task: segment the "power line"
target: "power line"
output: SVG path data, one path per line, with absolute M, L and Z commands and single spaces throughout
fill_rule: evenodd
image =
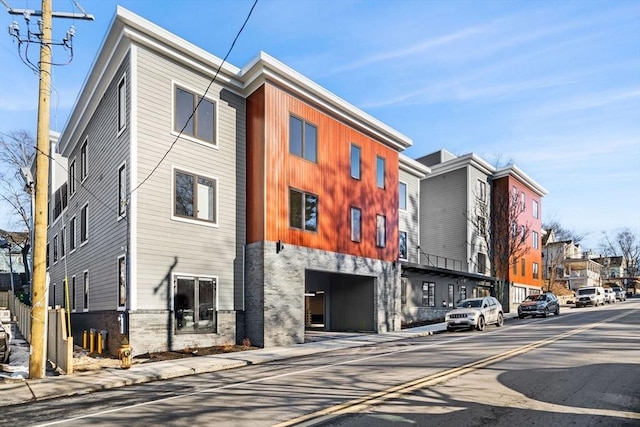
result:
M 241 27 L 235 37 L 231 45 L 208 85 L 203 95 L 199 99 L 189 118 L 186 120 L 184 125 L 167 150 L 158 162 L 145 178 L 134 188 L 129 192 L 129 196 L 139 189 L 143 185 L 144 185 L 156 171 L 172 150 L 189 123 L 193 118 L 199 106 L 215 81 L 221 69 L 234 47 L 239 37 L 251 16 L 254 9 L 259 0 L 255 0 L 250 10 Z

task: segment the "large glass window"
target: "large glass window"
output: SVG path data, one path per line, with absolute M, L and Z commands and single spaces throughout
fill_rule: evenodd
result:
M 318 217 L 318 197 L 314 195 L 290 189 L 289 194 L 289 213 L 290 225 L 291 227 L 310 231 L 317 231 Z
M 216 279 L 211 278 L 193 277 L 177 277 L 174 283 L 174 301 L 175 327 L 176 333 L 212 333 L 216 332 Z
M 385 159 L 381 157 L 377 157 L 376 162 L 376 183 L 378 187 L 384 189 L 385 187 Z
M 427 307 L 435 307 L 435 283 L 431 282 L 423 282 L 422 287 L 422 306 Z
M 217 181 L 214 179 L 175 170 L 174 216 L 199 220 L 213 223 L 217 223 L 217 214 L 216 210 L 217 202 Z
M 407 242 L 407 232 L 405 231 L 400 231 L 399 234 L 399 259 L 404 260 L 408 259 Z
M 350 162 L 351 168 L 351 177 L 359 180 L 361 176 L 360 153 L 360 147 L 353 144 L 351 144 Z
M 294 116 L 290 116 L 289 125 L 289 152 L 294 155 L 301 157 L 313 162 L 316 162 L 317 158 L 317 130 L 316 126 Z
M 357 242 L 361 242 L 361 211 L 359 208 L 351 207 L 351 240 Z
M 386 247 L 386 217 L 382 215 L 376 215 L 376 243 L 378 247 Z
M 216 116 L 216 107 L 214 102 L 196 95 L 180 87 L 176 87 L 175 91 L 174 112 L 174 131 L 214 144 L 216 143 L 216 132 L 215 128 Z
M 402 210 L 406 210 L 407 208 L 407 187 L 406 183 L 400 182 L 399 185 L 399 209 Z

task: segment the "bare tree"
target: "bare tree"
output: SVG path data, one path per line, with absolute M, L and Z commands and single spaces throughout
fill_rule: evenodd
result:
M 28 266 L 28 254 L 30 249 L 31 223 L 31 201 L 30 196 L 25 190 L 25 185 L 21 173 L 21 168 L 30 168 L 35 157 L 35 145 L 33 137 L 25 130 L 13 131 L 7 134 L 0 133 L 0 162 L 3 166 L 0 170 L 0 201 L 9 206 L 10 218 L 9 226 L 21 233 L 16 233 L 1 231 L 2 237 L 15 246 L 21 249 L 24 265 Z M 27 267 L 27 282 L 29 279 L 29 271 Z
M 622 257 L 623 263 L 625 267 L 625 275 L 628 277 L 637 277 L 640 272 L 640 237 L 629 228 L 624 228 L 616 232 L 615 236 L 611 237 L 608 233 L 604 232 L 601 244 L 604 254 L 609 257 L 618 256 Z
M 548 232 L 553 231 L 557 241 L 573 241 L 573 243 L 578 244 L 589 234 L 587 233 L 580 233 L 570 229 L 564 227 L 560 222 L 555 216 L 551 216 L 551 217 L 544 221 L 541 227 Z

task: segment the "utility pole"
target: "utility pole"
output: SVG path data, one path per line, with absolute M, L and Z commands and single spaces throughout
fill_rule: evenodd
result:
M 15 20 L 9 28 L 10 33 L 20 43 L 40 43 L 40 59 L 37 68 L 39 72 L 39 92 L 37 134 L 34 225 L 32 289 L 32 303 L 29 372 L 29 379 L 43 378 L 45 374 L 46 356 L 46 343 L 47 335 L 45 330 L 47 311 L 46 255 L 48 216 L 48 201 L 50 142 L 49 138 L 50 128 L 50 105 L 51 83 L 52 46 L 59 45 L 72 50 L 71 40 L 75 32 L 75 28 L 71 27 L 62 43 L 54 43 L 52 39 L 52 21 L 53 17 L 93 20 L 93 16 L 87 14 L 74 2 L 83 13 L 52 13 L 52 0 L 42 0 L 42 11 L 15 9 L 10 8 L 5 0 L 1 0 L 11 15 L 24 15 L 28 27 L 31 16 L 41 16 L 38 33 L 31 33 L 29 28 L 27 39 L 20 36 L 18 24 Z M 25 63 L 33 65 L 27 58 Z

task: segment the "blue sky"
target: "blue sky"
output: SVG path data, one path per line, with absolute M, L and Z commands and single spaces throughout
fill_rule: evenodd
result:
M 262 49 L 342 98 L 412 138 L 415 144 L 404 153 L 413 158 L 444 148 L 455 154 L 477 153 L 491 163 L 511 160 L 550 192 L 542 201 L 543 220 L 553 217 L 570 229 L 588 234 L 582 245 L 596 249 L 602 232 L 628 227 L 640 235 L 640 0 L 595 1 L 417 0 L 319 1 L 261 0 L 227 61 L 241 68 Z M 61 132 L 118 4 L 222 58 L 254 1 L 83 0 L 78 3 L 96 18 L 94 22 L 54 19 L 54 38 L 62 38 L 70 24 L 77 26 L 72 64 L 54 68 L 51 128 Z M 0 32 L 0 132 L 24 129 L 36 136 L 37 78 L 17 57 L 17 46 L 5 30 Z M 13 8 L 40 9 L 40 1 L 7 0 Z M 0 25 L 5 28 L 16 19 L 24 31 L 24 20 L 1 10 Z M 55 0 L 53 11 L 75 11 L 72 0 Z M 7 223 L 8 211 L 0 209 L 0 229 Z

